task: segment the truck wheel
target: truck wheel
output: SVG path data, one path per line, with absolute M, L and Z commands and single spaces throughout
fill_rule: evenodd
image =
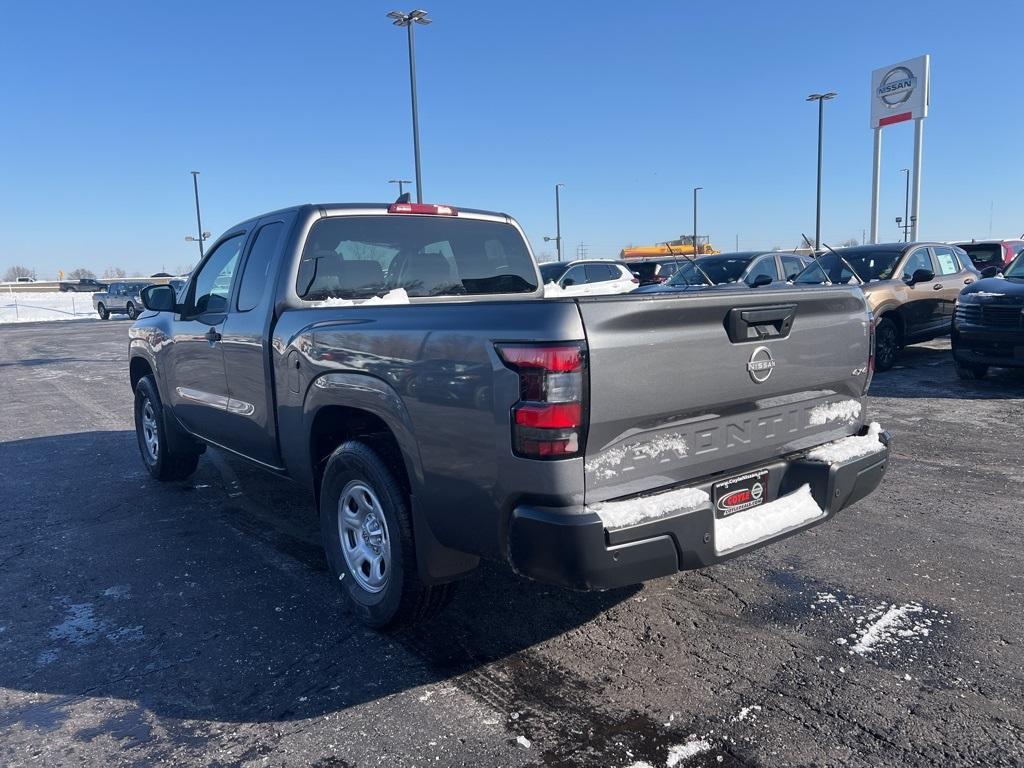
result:
M 328 460 L 323 479 L 320 501 L 321 534 L 331 574 L 353 612 L 366 624 L 374 628 L 396 627 L 422 622 L 447 605 L 453 584 L 426 585 L 419 579 L 408 497 L 387 466 L 371 448 L 359 441 L 348 441 L 337 448 Z
M 134 320 L 138 317 L 139 312 L 133 302 L 128 302 L 126 310 L 128 315 L 129 319 Z
M 970 364 L 962 363 L 954 357 L 954 367 L 958 377 L 963 380 L 979 380 L 984 379 L 990 366 L 982 364 Z
M 168 443 L 162 411 L 162 405 L 157 388 L 152 376 L 145 376 L 136 384 L 134 413 L 138 443 L 144 464 L 152 477 L 160 481 L 182 480 L 192 474 L 197 467 L 199 457 L 197 453 L 172 449 Z
M 892 368 L 899 352 L 902 347 L 899 330 L 894 322 L 887 317 L 883 317 L 877 324 L 875 332 L 875 371 L 886 371 Z
M 106 307 L 101 303 L 97 307 L 97 311 L 100 319 L 105 320 L 109 319 L 110 314 Z

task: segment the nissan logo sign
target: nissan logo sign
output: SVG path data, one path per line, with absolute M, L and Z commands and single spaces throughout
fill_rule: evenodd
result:
M 900 65 L 888 71 L 883 77 L 875 95 L 889 108 L 894 108 L 906 102 L 911 96 L 917 84 L 917 79 L 909 69 Z
M 747 364 L 747 370 L 752 380 L 756 383 L 763 383 L 769 379 L 776 365 L 776 364 L 768 348 L 764 346 L 759 346 L 752 353 Z

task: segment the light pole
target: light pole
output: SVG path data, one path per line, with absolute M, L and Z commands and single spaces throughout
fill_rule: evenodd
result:
M 693 250 L 693 254 L 695 257 L 698 255 L 697 250 L 698 214 L 697 201 L 697 193 L 704 188 L 702 187 L 695 187 L 693 190 L 693 238 L 692 242 Z
M 423 10 L 413 10 L 406 14 L 399 11 L 391 11 L 386 15 L 392 19 L 394 25 L 407 28 L 410 75 L 412 114 L 417 202 L 423 203 L 420 155 L 417 97 L 415 63 L 414 34 L 414 24 L 428 25 L 432 20 L 427 17 L 427 12 Z
M 399 198 L 404 192 L 404 185 L 413 183 L 409 180 L 393 179 L 387 183 L 390 183 L 398 184 L 399 188 Z
M 903 218 L 909 226 L 910 221 L 909 211 L 910 189 L 910 169 L 903 169 L 900 171 L 906 174 L 905 212 Z M 904 242 L 908 242 L 909 227 L 904 229 Z
M 198 242 L 200 253 L 200 260 L 204 259 L 204 251 L 203 242 L 212 235 L 208 232 L 204 232 L 202 228 L 198 187 L 198 179 L 199 171 L 190 171 L 193 177 L 197 222 L 198 239 L 188 236 L 185 239 L 190 242 Z
M 812 94 L 807 97 L 807 101 L 818 101 L 818 144 L 817 167 L 816 224 L 815 250 L 820 249 L 821 237 L 821 189 L 823 145 L 823 109 L 824 101 L 834 99 L 838 93 L 832 92 L 822 94 Z

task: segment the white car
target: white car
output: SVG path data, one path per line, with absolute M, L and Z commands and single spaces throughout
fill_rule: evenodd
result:
M 578 260 L 569 262 L 555 262 L 540 264 L 540 270 L 545 286 L 545 293 L 549 295 L 582 296 L 628 293 L 639 287 L 640 281 L 623 263 L 609 260 Z

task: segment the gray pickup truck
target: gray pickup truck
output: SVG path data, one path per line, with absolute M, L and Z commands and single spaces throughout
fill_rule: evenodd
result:
M 353 610 L 372 627 L 419 621 L 445 604 L 452 584 L 487 558 L 507 563 L 523 576 L 578 589 L 613 588 L 712 564 L 819 523 L 874 490 L 888 465 L 888 434 L 865 419 L 864 398 L 872 373 L 873 325 L 861 290 L 847 286 L 771 286 L 759 291 L 707 288 L 663 294 L 582 297 L 546 296 L 533 255 L 517 222 L 503 214 L 418 203 L 305 205 L 256 217 L 225 232 L 177 295 L 169 286 L 148 286 L 141 298 L 148 310 L 130 330 L 130 373 L 140 454 L 148 470 L 159 481 L 187 478 L 207 444 L 312 488 L 318 504 L 323 543 L 332 576 Z
M 140 296 L 141 290 L 146 287 L 144 283 L 132 282 L 113 282 L 100 291 L 93 293 L 92 298 L 94 308 L 101 319 L 106 320 L 112 314 L 127 314 L 129 318 L 135 320 L 144 308 Z

